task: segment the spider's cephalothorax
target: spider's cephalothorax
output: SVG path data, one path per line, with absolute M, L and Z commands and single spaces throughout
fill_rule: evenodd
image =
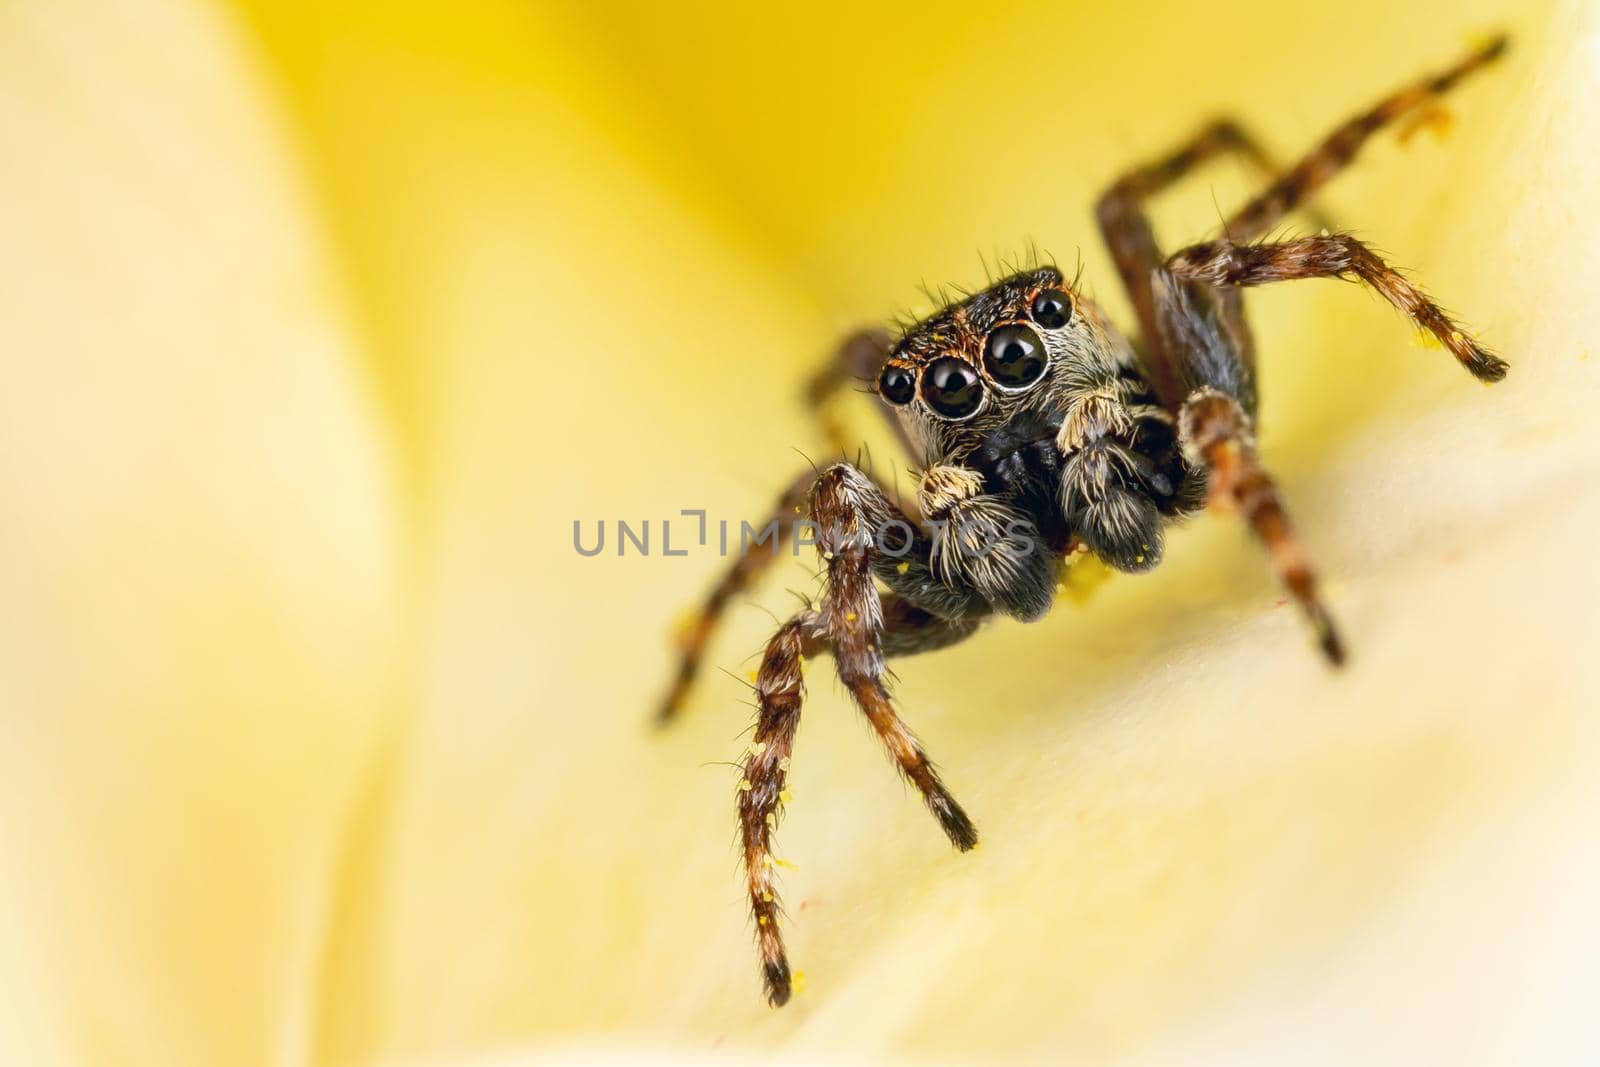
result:
M 957 848 L 970 849 L 978 836 L 894 708 L 884 677 L 886 659 L 951 646 L 996 613 L 1031 620 L 1049 610 L 1058 560 L 1076 550 L 1090 551 L 1118 570 L 1140 572 L 1160 562 L 1163 523 L 1211 501 L 1237 512 L 1266 549 L 1275 574 L 1307 618 L 1323 654 L 1337 665 L 1344 651 L 1276 489 L 1255 450 L 1255 348 L 1243 311 L 1241 288 L 1297 278 L 1339 277 L 1362 281 L 1414 321 L 1481 381 L 1498 381 L 1507 366 L 1458 327 L 1438 305 L 1358 240 L 1319 224 L 1320 236 L 1256 243 L 1354 157 L 1364 142 L 1385 124 L 1425 106 L 1504 50 L 1504 38 L 1492 40 L 1444 72 L 1397 92 L 1338 128 L 1297 164 L 1281 172 L 1235 122 L 1215 121 L 1170 156 L 1124 174 L 1098 201 L 1097 218 L 1138 321 L 1137 350 L 1053 267 L 1016 273 L 914 325 L 895 343 L 876 329 L 856 334 L 812 381 L 808 397 L 817 404 L 850 380 L 871 380 L 921 471 L 914 510 L 847 462 L 798 476 L 780 496 L 774 519 L 787 537 L 804 513 L 813 524 L 826 572 L 825 596 L 784 623 L 768 643 L 755 681 L 759 710 L 737 797 L 745 878 L 769 1001 L 787 1001 L 792 982 L 781 936 L 771 839 L 785 805 L 789 762 L 801 707 L 803 654 L 831 652 L 841 681 Z M 1274 176 L 1263 191 L 1225 222 L 1218 237 L 1164 255 L 1144 211 L 1144 201 L 1207 158 L 1233 152 Z M 682 640 L 677 676 L 658 714 L 671 719 L 695 675 L 709 636 L 729 600 L 753 581 L 777 552 L 744 554 L 731 566 Z
M 1173 414 L 1159 406 L 1137 366 L 1131 347 L 1095 304 L 1069 287 L 1059 270 L 1049 267 L 1016 274 L 917 323 L 893 346 L 876 380 L 876 391 L 894 410 L 905 432 L 918 446 L 923 469 L 918 501 L 923 517 L 933 520 L 934 552 L 953 575 L 966 574 L 993 609 L 1028 620 L 1048 609 L 1055 559 L 1075 547 L 1084 546 L 1121 571 L 1143 571 L 1160 562 L 1163 520 L 1198 504 L 1205 475 L 1183 462 Z M 1012 528 L 1009 572 L 993 572 L 994 544 L 964 533 L 974 512 Z M 1038 546 L 1025 560 L 1016 559 L 1024 541 Z

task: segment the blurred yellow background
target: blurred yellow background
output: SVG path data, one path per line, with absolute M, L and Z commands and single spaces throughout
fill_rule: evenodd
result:
M 1596 431 L 1600 13 L 1588 1 L 1293 4 L 899 3 L 792 8 L 477 0 L 457 5 L 179 0 L 12 0 L 0 5 L 0 605 L 0 1063 L 282 1065 L 636 1059 L 1017 1061 L 1582 1062 L 1600 1054 L 1590 1006 L 1600 951 L 1596 709 L 1600 707 L 1600 431 Z M 752 519 L 822 443 L 798 402 L 799 384 L 846 328 L 928 309 L 918 283 L 981 283 L 985 264 L 1038 243 L 1127 321 L 1090 209 L 1105 183 L 1218 113 L 1237 113 L 1285 157 L 1382 92 L 1444 63 L 1497 26 L 1513 31 L 1513 53 L 1452 97 L 1445 136 L 1382 137 L 1322 205 L 1421 279 L 1514 364 L 1505 385 L 1483 390 L 1360 288 L 1312 282 L 1249 295 L 1263 355 L 1264 443 L 1354 647 L 1348 672 L 1326 673 L 1238 527 L 1204 516 L 1173 537 L 1167 566 L 1030 627 L 1001 622 L 960 648 L 898 667 L 903 708 L 986 835 L 981 852 L 955 856 L 816 664 L 785 826 L 791 948 L 809 988 L 781 1013 L 764 1006 L 736 869 L 732 796 L 750 659 L 814 561 L 795 560 L 731 616 L 681 728 L 654 736 L 643 725 L 668 669 L 666 630 L 717 571 L 713 556 L 579 559 L 571 522 L 661 519 L 689 506 Z M 1251 184 L 1221 163 L 1159 203 L 1168 246 L 1202 236 Z M 841 408 L 894 471 L 865 400 Z

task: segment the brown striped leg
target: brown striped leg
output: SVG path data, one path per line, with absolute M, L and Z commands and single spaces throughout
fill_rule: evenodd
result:
M 1318 595 L 1316 579 L 1295 536 L 1277 487 L 1258 459 L 1249 418 L 1234 398 L 1209 387 L 1194 391 L 1179 411 L 1179 438 L 1189 461 L 1207 470 L 1212 504 L 1236 508 L 1268 553 L 1277 579 L 1286 587 L 1311 624 L 1321 650 L 1332 664 L 1341 665 L 1346 655 L 1334 623 Z
M 1122 176 L 1104 195 L 1144 201 L 1160 193 L 1212 158 L 1231 153 L 1252 166 L 1265 177 L 1276 178 L 1284 171 L 1250 133 L 1236 121 L 1228 118 L 1219 118 L 1207 124 L 1190 140 L 1166 157 L 1135 169 Z M 1320 227 L 1327 220 L 1314 218 Z
M 753 541 L 747 548 L 740 543 L 733 559 L 696 613 L 685 621 L 675 638 L 678 657 L 674 676 L 656 711 L 656 723 L 666 725 L 675 718 L 700 670 L 708 643 L 730 602 L 753 584 L 777 559 L 791 539 L 809 488 L 816 474 L 808 468 L 790 483 L 780 495 L 764 526 L 757 528 L 757 536 L 763 536 L 770 529 L 774 532 L 758 544 Z
M 1276 244 L 1239 245 L 1225 239 L 1194 245 L 1175 254 L 1167 263 L 1167 269 L 1179 279 L 1217 286 L 1253 286 L 1294 279 L 1340 277 L 1355 278 L 1367 284 L 1445 346 L 1471 374 L 1488 383 L 1503 379 L 1509 366 L 1470 337 L 1434 302 L 1358 240 L 1348 235 L 1337 234 L 1302 238 Z
M 896 713 L 884 682 L 884 606 L 871 577 L 872 534 L 893 511 L 882 491 L 855 468 L 841 463 L 825 470 L 812 491 L 812 512 L 818 527 L 819 546 L 827 563 L 828 581 L 822 612 L 838 674 L 907 779 L 916 787 L 956 848 L 965 851 L 975 846 L 978 838 L 973 824 L 944 785 L 913 734 Z
M 791 975 L 779 926 L 779 911 L 772 837 L 785 800 L 789 766 L 803 698 L 803 652 L 821 640 L 820 618 L 808 611 L 787 622 L 770 640 L 757 675 L 758 716 L 752 742 L 745 757 L 744 776 L 739 784 L 738 809 L 750 906 L 757 925 L 756 934 L 767 998 L 776 1007 L 790 999 Z
M 781 1005 L 790 998 L 792 978 L 779 926 L 780 910 L 776 868 L 783 863 L 772 851 L 772 838 L 788 797 L 786 791 L 796 729 L 803 701 L 803 656 L 826 648 L 828 630 L 822 613 L 804 612 L 787 622 L 770 640 L 757 675 L 758 714 L 752 742 L 745 755 L 738 797 L 738 809 L 748 896 L 755 922 L 765 990 L 770 1004 Z M 883 600 L 884 646 L 895 654 L 911 654 L 952 645 L 974 632 L 978 623 L 942 620 L 891 595 Z M 903 742 L 915 750 L 915 743 L 900 725 Z
M 834 456 L 849 455 L 857 445 L 831 411 L 831 400 L 847 387 L 872 392 L 891 343 L 889 335 L 881 329 L 865 329 L 848 336 L 840 346 L 834 358 L 807 382 L 805 399 L 820 420 Z M 892 409 L 885 405 L 878 405 L 906 456 L 915 456 L 916 449 Z
M 1509 42 L 1503 34 L 1493 38 L 1447 70 L 1402 89 L 1338 127 L 1314 149 L 1226 222 L 1222 232 L 1235 242 L 1248 242 L 1266 232 L 1354 159 L 1365 142 L 1382 127 L 1409 112 L 1433 102 L 1467 76 L 1502 55 Z
M 678 655 L 674 675 L 656 710 L 655 721 L 663 726 L 675 719 L 700 670 L 709 641 L 732 599 L 751 587 L 770 566 L 788 544 L 808 490 L 816 475 L 809 469 L 797 476 L 783 491 L 761 531 L 775 525 L 776 536 L 733 558 L 698 611 L 684 623 L 674 639 Z M 828 405 L 833 396 L 847 386 L 865 383 L 870 386 L 878 371 L 890 340 L 882 330 L 863 330 L 846 337 L 826 366 L 807 383 L 805 400 L 824 428 L 832 453 L 843 454 L 847 448 L 843 427 L 833 418 Z
M 1161 254 L 1143 203 L 1179 180 L 1207 160 L 1224 153 L 1233 153 L 1272 177 L 1281 172 L 1258 142 L 1236 122 L 1221 118 L 1207 125 L 1191 140 L 1166 157 L 1126 173 L 1101 196 L 1097 211 L 1100 228 L 1135 308 L 1146 344 L 1148 369 L 1158 394 L 1175 402 L 1181 398 L 1180 379 L 1161 347 L 1150 272 L 1160 264 Z M 1237 300 L 1224 293 L 1219 299 L 1219 312 L 1227 319 L 1246 366 L 1254 366 L 1253 343 Z M 1317 214 L 1312 220 L 1320 227 L 1327 228 L 1327 220 Z

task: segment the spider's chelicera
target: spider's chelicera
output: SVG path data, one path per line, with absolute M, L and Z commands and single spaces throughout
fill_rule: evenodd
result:
M 1242 309 L 1241 288 L 1289 279 L 1342 277 L 1365 283 L 1440 342 L 1470 373 L 1490 383 L 1504 377 L 1507 365 L 1460 329 L 1439 306 L 1357 239 L 1322 226 L 1322 235 L 1258 244 L 1259 239 L 1343 167 L 1378 128 L 1425 105 L 1504 51 L 1504 38 L 1488 43 L 1445 72 L 1392 95 L 1340 127 L 1295 166 L 1279 172 L 1237 124 L 1216 121 L 1170 156 L 1126 173 L 1098 201 L 1098 221 L 1138 319 L 1135 345 L 1053 266 L 1016 273 L 919 321 L 894 342 L 876 330 L 855 335 L 811 384 L 816 404 L 857 378 L 870 380 L 922 473 L 914 502 L 902 501 L 847 462 L 798 477 L 777 502 L 776 519 L 784 536 L 808 513 L 826 569 L 825 595 L 782 625 L 768 643 L 756 677 L 759 711 L 737 798 L 745 874 L 768 998 L 775 1006 L 790 998 L 791 976 L 781 937 L 772 835 L 784 808 L 790 755 L 801 708 L 803 654 L 830 652 L 844 686 L 958 849 L 972 849 L 978 834 L 896 711 L 884 678 L 886 660 L 954 645 L 997 614 L 1032 621 L 1050 609 L 1062 560 L 1084 551 L 1125 573 L 1147 571 L 1161 561 L 1165 525 L 1214 501 L 1230 504 L 1262 543 L 1276 575 L 1305 616 L 1326 659 L 1338 665 L 1344 650 L 1273 481 L 1259 459 L 1252 430 L 1257 404 L 1254 343 Z M 1205 159 L 1234 152 L 1276 177 L 1221 227 L 1224 236 L 1162 254 L 1143 203 Z M 724 608 L 777 554 L 757 552 L 738 558 L 684 636 L 678 673 L 659 715 L 671 719 L 695 675 L 706 643 Z M 867 534 L 899 530 L 894 552 Z

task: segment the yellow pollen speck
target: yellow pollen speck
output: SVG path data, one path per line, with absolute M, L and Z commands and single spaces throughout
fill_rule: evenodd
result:
M 797 970 L 792 973 L 791 980 L 791 987 L 793 992 L 798 993 L 803 992 L 805 987 L 805 972 L 801 970 Z
M 739 790 L 745 792 L 751 791 L 753 787 L 752 783 L 747 779 L 741 779 L 738 785 Z
M 774 900 L 773 894 L 769 891 L 763 891 L 760 898 L 763 902 L 770 903 Z
M 771 828 L 775 828 L 776 822 L 775 814 L 769 811 L 765 816 L 764 820 L 769 829 Z
M 751 744 L 749 750 L 751 754 L 758 755 L 763 754 L 767 747 L 767 743 L 756 741 Z
M 1442 140 L 1452 131 L 1454 119 L 1451 113 L 1435 96 L 1426 102 L 1401 126 L 1398 136 L 1399 143 L 1406 144 L 1419 132 L 1425 130 L 1432 134 L 1436 140 Z
M 1087 602 L 1094 592 L 1109 579 L 1115 572 L 1096 556 L 1086 553 L 1069 555 L 1057 571 L 1058 587 L 1073 602 L 1079 604 Z
M 1135 562 L 1141 564 L 1144 562 L 1146 557 L 1142 554 L 1135 557 Z
M 798 515 L 802 514 L 802 508 L 798 505 L 793 508 L 794 514 Z
M 777 866 L 789 870 L 799 870 L 798 865 L 790 861 L 780 858 L 772 857 L 772 863 Z
M 902 562 L 896 565 L 896 573 L 903 575 L 909 572 L 910 564 L 907 562 Z M 1587 353 L 1585 353 L 1586 358 Z
M 758 670 L 752 669 L 747 676 L 750 683 L 753 684 L 757 683 L 758 679 Z
M 780 770 L 786 771 L 790 768 L 791 761 L 790 757 L 786 756 L 780 758 L 778 766 L 779 766 Z
M 781 804 L 787 805 L 791 803 L 793 799 L 793 793 L 789 790 L 785 789 L 780 792 L 778 798 Z
M 846 621 L 852 623 L 857 621 L 858 615 L 854 612 L 849 612 L 846 616 Z
M 758 925 L 765 926 L 768 922 L 768 918 L 765 916 L 757 916 Z
M 700 613 L 691 610 L 683 613 L 676 618 L 672 625 L 672 632 L 675 639 L 680 643 L 688 643 L 692 637 L 700 622 Z

